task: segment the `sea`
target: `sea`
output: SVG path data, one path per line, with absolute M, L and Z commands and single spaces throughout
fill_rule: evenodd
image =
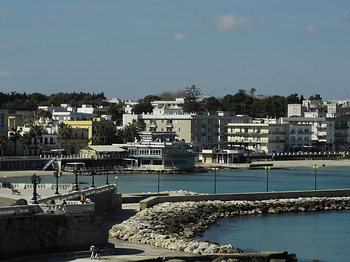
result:
M 350 250 L 348 246 L 350 242 L 350 211 L 328 211 L 324 212 L 296 213 L 235 217 L 221 220 L 205 232 L 200 238 L 222 244 L 231 244 L 248 252 L 273 251 L 286 251 L 297 254 L 298 261 L 310 261 L 314 260 L 334 262 L 341 261 L 350 261 Z M 160 192 L 179 191 L 186 191 L 211 194 L 215 192 L 219 194 L 226 193 L 260 192 L 273 191 L 286 191 L 305 190 L 324 189 L 341 189 L 350 188 L 350 167 L 320 167 L 315 172 L 311 164 L 310 168 L 302 168 L 261 170 L 224 170 L 216 172 L 177 174 L 108 174 L 108 183 L 117 183 L 118 192 L 125 193 L 158 192 L 158 185 Z M 90 187 L 92 180 L 92 176 L 79 176 L 80 188 Z M 107 174 L 95 176 L 95 186 L 106 184 Z M 13 183 L 30 183 L 30 177 L 18 177 L 7 180 Z M 52 175 L 43 175 L 41 183 L 56 183 L 52 171 Z M 59 183 L 74 183 L 74 176 L 66 175 L 60 178 Z

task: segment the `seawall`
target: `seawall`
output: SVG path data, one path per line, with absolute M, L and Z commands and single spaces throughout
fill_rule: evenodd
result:
M 339 190 L 322 190 L 300 191 L 288 191 L 270 192 L 248 193 L 226 194 L 195 195 L 173 196 L 158 196 L 150 197 L 141 201 L 140 202 L 140 209 L 142 210 L 151 207 L 160 203 L 169 202 L 183 202 L 192 201 L 196 202 L 201 201 L 216 201 L 214 200 L 224 201 L 243 200 L 256 201 L 272 199 L 283 199 L 305 197 L 337 197 L 350 196 L 350 189 L 341 189 Z
M 255 201 L 195 201 L 168 203 L 162 203 L 139 212 L 134 216 L 120 224 L 113 226 L 109 233 L 111 237 L 115 237 L 127 241 L 152 245 L 173 250 L 197 253 L 199 254 L 224 253 L 234 253 L 237 259 L 243 251 L 236 247 L 229 245 L 221 245 L 199 240 L 194 240 L 194 237 L 205 231 L 210 226 L 222 218 L 246 215 L 275 214 L 289 212 L 306 212 L 336 210 L 350 210 L 350 197 L 307 197 L 305 198 L 281 199 L 275 199 Z M 291 255 L 286 261 L 293 261 L 293 255 Z M 271 261 L 269 260 L 256 260 L 259 261 Z
M 104 217 L 91 214 L 73 215 L 37 214 L 39 215 L 8 217 L 0 217 L 0 235 L 1 257 L 6 258 L 34 254 L 58 251 L 75 250 L 87 250 L 91 244 L 100 245 L 106 245 L 108 241 L 108 233 L 104 223 Z

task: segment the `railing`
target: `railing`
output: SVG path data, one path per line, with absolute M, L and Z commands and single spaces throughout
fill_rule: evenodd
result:
M 61 201 L 68 200 L 79 199 L 81 195 L 85 195 L 87 197 L 104 192 L 109 191 L 115 190 L 116 189 L 116 185 L 105 185 L 100 187 L 88 189 L 80 191 L 75 191 L 70 193 L 43 198 L 39 200 L 38 201 L 39 205 L 41 203 L 47 203 L 53 200 L 53 201 L 57 201 L 57 200 Z
M 0 217 L 12 216 L 17 215 L 27 215 L 36 213 L 40 212 L 40 207 L 36 205 L 31 205 L 27 206 L 18 206 L 4 207 L 0 207 Z

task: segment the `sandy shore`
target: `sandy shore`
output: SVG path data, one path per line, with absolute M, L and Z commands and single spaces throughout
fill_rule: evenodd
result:
M 346 159 L 347 160 L 297 160 L 275 161 L 259 161 L 250 163 L 236 164 L 201 164 L 198 166 L 205 168 L 210 168 L 214 166 L 225 168 L 242 168 L 249 167 L 250 164 L 257 164 L 261 165 L 265 164 L 268 165 L 272 164 L 272 168 L 296 168 L 303 167 L 307 168 L 307 167 L 311 168 L 315 165 L 328 167 L 350 167 L 350 160 Z M 29 170 L 21 170 L 17 171 L 0 171 L 0 178 L 3 178 L 5 176 L 9 178 L 14 177 L 26 177 L 34 175 L 32 174 L 43 175 L 53 175 L 53 171 Z M 63 175 L 72 175 L 72 173 L 64 172 Z

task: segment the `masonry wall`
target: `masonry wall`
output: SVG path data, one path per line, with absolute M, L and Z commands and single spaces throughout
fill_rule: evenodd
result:
M 0 243 L 1 251 L 0 258 L 19 256 L 57 251 L 70 250 L 88 250 L 91 244 L 105 246 L 108 242 L 108 234 L 107 229 L 104 224 L 104 217 L 91 214 L 77 215 L 65 215 L 43 214 L 37 215 L 12 217 L 6 217 L 0 218 Z
M 283 191 L 277 192 L 255 193 L 222 194 L 199 195 L 177 196 L 160 196 L 150 197 L 141 201 L 140 202 L 140 209 L 142 210 L 151 207 L 160 203 L 169 202 L 175 202 L 198 201 L 211 201 L 218 200 L 222 201 L 243 200 L 248 200 L 253 201 L 273 199 L 285 199 L 289 198 L 310 197 L 335 197 L 350 196 L 350 190 L 346 189 L 334 190 L 298 191 Z

